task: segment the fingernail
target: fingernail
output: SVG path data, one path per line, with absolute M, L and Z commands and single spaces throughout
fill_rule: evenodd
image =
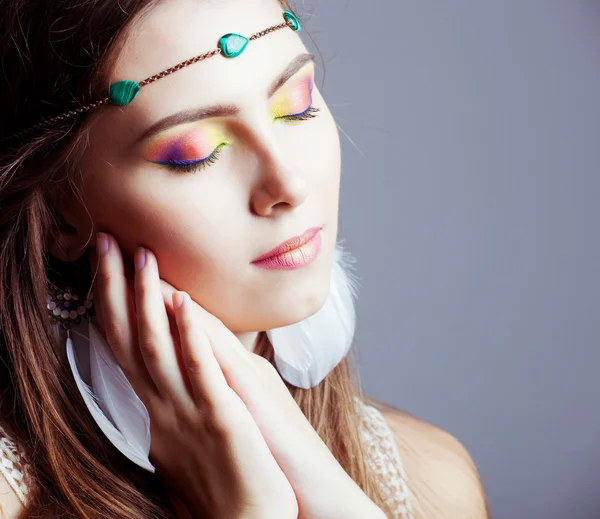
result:
M 178 309 L 182 307 L 184 299 L 184 294 L 181 292 L 175 292 L 174 295 L 174 305 L 176 309 Z
M 104 233 L 101 232 L 97 233 L 97 253 L 99 257 L 101 257 L 105 255 L 108 250 L 109 244 L 107 235 Z
M 142 247 L 139 247 L 136 252 L 135 259 L 135 265 L 136 271 L 139 271 L 145 266 L 146 262 L 146 249 Z

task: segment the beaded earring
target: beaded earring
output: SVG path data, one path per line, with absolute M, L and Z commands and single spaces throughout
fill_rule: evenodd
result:
M 127 458 L 150 473 L 156 469 L 149 460 L 150 440 L 150 419 L 146 407 L 139 398 L 117 362 L 110 348 L 92 321 L 93 296 L 90 292 L 84 301 L 66 288 L 50 298 L 48 309 L 54 321 L 56 338 L 61 343 L 66 342 L 66 351 L 69 364 L 78 388 L 91 415 L 110 442 Z M 296 387 L 309 388 L 318 385 L 345 357 L 351 346 L 355 328 L 355 314 L 354 305 L 358 284 L 353 268 L 354 258 L 337 243 L 332 268 L 329 295 L 323 307 L 311 317 L 293 325 L 266 331 L 275 353 L 276 366 L 283 379 Z M 72 307 L 73 301 L 77 302 L 76 308 Z
M 47 297 L 47 309 L 52 322 L 61 324 L 66 330 L 75 324 L 79 324 L 84 317 L 89 318 L 93 313 L 93 305 L 94 293 L 90 290 L 85 297 L 73 292 L 72 286 L 66 286 L 64 290 L 57 286 L 53 286 Z
M 124 456 L 147 471 L 154 472 L 155 469 L 148 459 L 150 444 L 150 418 L 145 406 L 138 396 L 116 360 L 113 353 L 94 323 L 94 295 L 90 288 L 84 297 L 81 291 L 76 292 L 72 286 L 92 286 L 95 278 L 94 272 L 91 281 L 82 267 L 89 262 L 89 251 L 80 259 L 69 264 L 69 272 L 62 272 L 58 269 L 50 268 L 51 273 L 61 278 L 60 282 L 51 282 L 47 300 L 47 309 L 56 339 L 60 344 L 64 344 L 64 351 L 78 390 L 93 419 L 106 437 Z

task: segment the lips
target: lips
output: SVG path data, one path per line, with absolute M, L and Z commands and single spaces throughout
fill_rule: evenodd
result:
M 323 227 L 313 227 L 304 232 L 302 235 L 296 236 L 284 242 L 278 246 L 252 261 L 254 263 L 276 256 L 277 256 L 303 246 L 315 237 L 315 236 Z

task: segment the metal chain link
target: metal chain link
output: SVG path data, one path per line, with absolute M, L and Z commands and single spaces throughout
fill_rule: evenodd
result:
M 109 102 L 109 97 L 104 97 L 47 120 L 11 135 L 0 139 L 0 143 L 10 139 L 17 138 L 60 121 L 66 120 L 88 111 Z M 218 54 L 222 54 L 221 48 L 219 47 L 213 50 L 184 61 L 137 83 L 141 87 L 150 84 L 175 72 L 196 63 L 213 57 Z M 280 29 L 293 26 L 292 21 L 286 21 L 263 30 L 254 34 L 247 39 L 250 41 L 254 41 Z

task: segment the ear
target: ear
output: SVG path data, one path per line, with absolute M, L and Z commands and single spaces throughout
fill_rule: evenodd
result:
M 63 201 L 55 211 L 56 221 L 56 225 L 52 234 L 47 238 L 46 249 L 52 256 L 61 261 L 66 262 L 71 262 L 76 260 L 83 256 L 88 248 L 95 248 L 95 227 L 90 215 L 86 212 L 80 201 L 74 197 L 71 201 L 66 203 Z

